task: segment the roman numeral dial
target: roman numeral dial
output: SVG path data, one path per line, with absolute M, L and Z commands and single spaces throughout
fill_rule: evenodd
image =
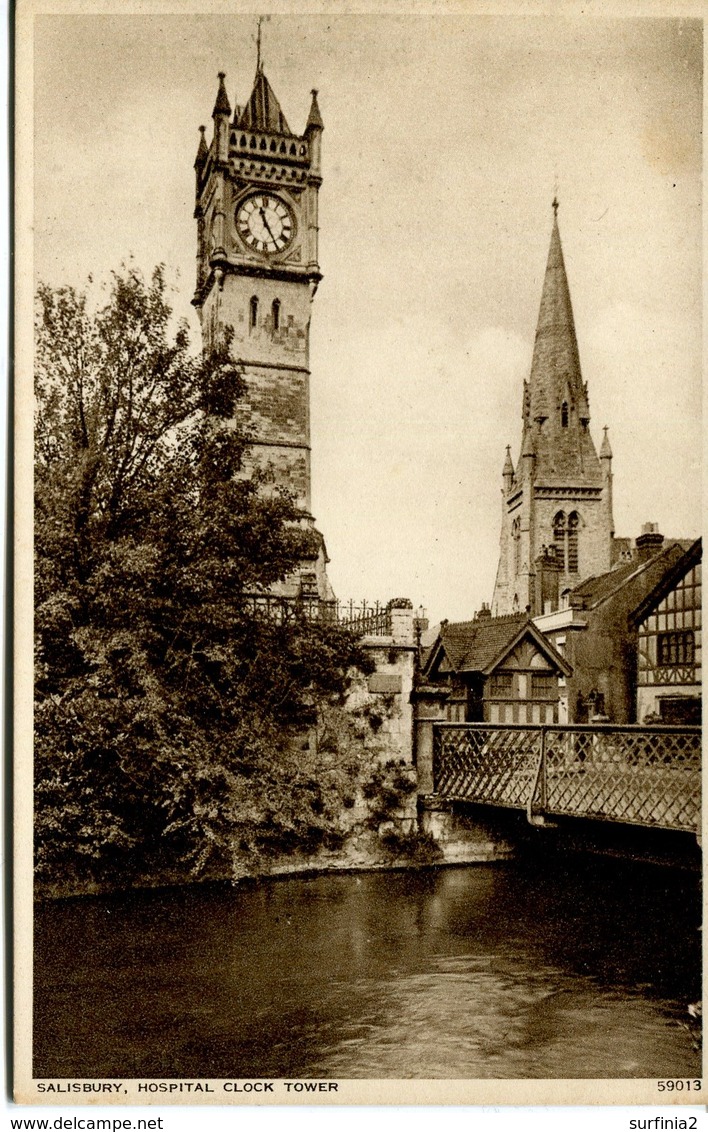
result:
M 295 230 L 293 213 L 287 204 L 279 197 L 269 193 L 260 192 L 248 196 L 237 208 L 235 218 L 237 231 L 241 239 L 247 246 L 260 253 L 268 255 L 282 251 L 292 240 Z

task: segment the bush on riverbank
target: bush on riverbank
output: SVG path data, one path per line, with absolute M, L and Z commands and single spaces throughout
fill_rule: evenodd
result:
M 342 702 L 353 669 L 372 669 L 353 635 L 335 624 L 313 624 L 301 617 L 280 626 L 253 614 L 240 595 L 266 589 L 296 567 L 316 539 L 286 492 L 261 492 L 262 479 L 239 474 L 247 439 L 230 426 L 244 382 L 227 345 L 209 356 L 191 356 L 185 327 L 173 333 L 164 277 L 158 268 L 148 284 L 132 267 L 116 273 L 103 306 L 92 312 L 87 297 L 69 288 L 39 290 L 36 341 L 35 605 L 36 613 L 35 752 L 35 853 L 38 879 L 48 890 L 149 882 L 165 872 L 185 876 L 237 874 L 245 861 L 338 846 L 347 833 L 346 815 L 369 772 L 365 756 L 343 733 L 324 743 L 317 736 L 327 712 Z

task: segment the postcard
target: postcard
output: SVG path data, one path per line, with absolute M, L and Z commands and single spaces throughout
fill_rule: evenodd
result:
M 16 9 L 15 176 L 15 1101 L 34 1105 L 706 1104 L 701 1057 L 701 458 L 703 18 L 682 12 L 520 4 L 267 4 L 21 0 Z

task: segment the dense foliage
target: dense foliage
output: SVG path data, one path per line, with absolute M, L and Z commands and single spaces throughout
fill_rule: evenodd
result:
M 242 594 L 265 589 L 295 566 L 312 537 L 286 494 L 261 491 L 258 477 L 238 475 L 246 442 L 231 420 L 244 384 L 227 344 L 213 355 L 192 357 L 185 328 L 174 333 L 162 270 L 147 282 L 131 267 L 116 273 L 98 310 L 72 288 L 39 288 L 36 333 L 36 460 L 35 493 L 36 677 L 35 717 L 36 853 L 38 876 L 47 882 L 133 879 L 171 869 L 206 873 L 240 868 L 249 855 L 315 848 L 339 837 L 340 819 L 361 769 L 357 756 L 317 742 L 317 720 L 342 697 L 352 665 L 366 665 L 352 636 L 337 626 L 297 620 L 280 626 L 249 613 Z

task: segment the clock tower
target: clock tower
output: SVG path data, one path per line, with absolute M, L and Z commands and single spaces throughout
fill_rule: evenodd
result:
M 291 491 L 307 525 L 314 529 L 311 508 L 309 381 L 309 332 L 312 304 L 321 276 L 318 263 L 318 193 L 321 182 L 321 140 L 323 125 L 314 90 L 304 134 L 293 134 L 259 60 L 252 92 L 246 104 L 232 110 L 221 72 L 213 114 L 213 136 L 208 146 L 203 126 L 196 159 L 197 283 L 193 303 L 199 312 L 204 349 L 209 349 L 229 326 L 233 332 L 233 354 L 240 362 L 247 390 L 238 407 L 239 425 L 249 438 L 248 465 L 266 470 L 272 483 Z M 308 562 L 284 588 L 284 593 L 332 598 L 325 570 L 326 552 L 320 535 L 318 561 Z

